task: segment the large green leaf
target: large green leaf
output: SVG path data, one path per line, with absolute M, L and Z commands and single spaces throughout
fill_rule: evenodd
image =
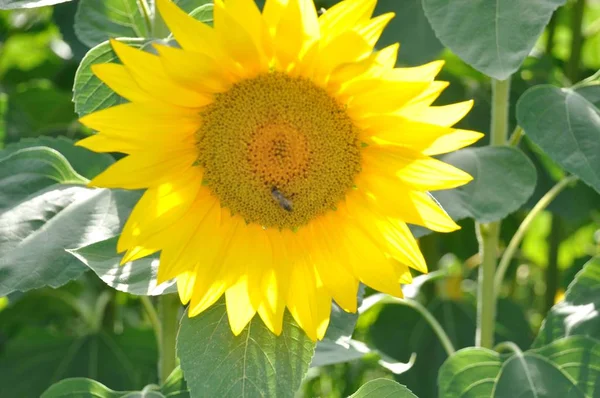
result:
M 533 192 L 536 181 L 536 173 L 535 168 L 531 162 L 519 149 L 508 147 L 485 147 L 481 148 L 468 148 L 457 151 L 442 157 L 443 161 L 453 165 L 467 172 L 475 179 L 468 184 L 458 188 L 433 192 L 434 196 L 453 219 L 457 220 L 469 217 L 481 222 L 487 222 L 496 221 L 504 218 L 509 214 L 519 209 L 527 200 Z
M 379 398 L 383 397 L 406 398 L 417 398 L 408 388 L 391 380 L 385 379 L 377 379 L 369 381 L 365 384 L 357 391 L 348 398 Z
M 228 323 L 225 303 L 221 300 L 204 312 L 193 318 L 184 315 L 177 340 L 177 350 L 189 389 L 193 396 L 223 397 L 227 396 L 244 397 L 293 397 L 308 369 L 314 350 L 314 344 L 296 324 L 287 312 L 284 317 L 282 334 L 276 337 L 256 315 L 251 322 L 239 336 L 233 335 Z
M 439 395 L 445 398 L 468 398 L 491 397 L 494 385 L 502 365 L 502 361 L 499 354 L 493 351 L 482 348 L 468 347 L 457 352 L 444 363 L 440 369 L 438 377 Z
M 398 42 L 402 43 L 398 59 L 398 63 L 404 65 L 417 65 L 434 60 L 444 47 L 436 37 L 427 20 L 424 14 L 422 5 L 420 0 L 378 0 L 375 15 L 382 14 L 388 12 L 394 12 L 395 16 L 384 31 L 378 43 L 378 47 L 381 48 Z
M 25 8 L 30 8 L 46 6 L 67 2 L 72 0 L 0 0 L 0 10 L 12 9 Z
M 555 9 L 565 3 L 566 0 L 485 0 L 476 1 L 470 0 L 422 0 L 425 13 L 439 40 L 452 51 L 477 70 L 497 79 L 504 80 L 517 71 L 527 56 L 531 51 Z
M 75 171 L 82 176 L 88 179 L 92 179 L 103 171 L 109 166 L 114 163 L 114 158 L 108 154 L 102 153 L 96 153 L 82 147 L 75 146 L 72 140 L 64 137 L 39 137 L 34 139 L 22 139 L 18 142 L 7 145 L 5 149 L 0 154 L 0 158 L 13 152 L 24 148 L 37 147 L 41 146 L 50 148 L 59 152 L 70 164 Z
M 569 338 L 557 340 L 551 344 L 532 351 L 551 360 L 557 367 L 571 379 L 575 381 L 578 389 L 584 392 L 587 397 L 595 398 L 600 396 L 600 366 L 600 342 L 585 336 L 574 336 Z
M 122 334 L 109 334 L 105 332 L 78 337 L 59 335 L 43 330 L 30 330 L 9 341 L 0 357 L 0 397 L 37 397 L 52 384 L 67 377 L 89 377 L 118 390 L 136 389 L 141 388 L 150 380 L 155 380 L 157 354 L 154 334 L 152 330 L 138 330 L 127 327 Z
M 41 398 L 66 398 L 85 397 L 110 398 L 189 398 L 189 394 L 180 368 L 178 366 L 171 374 L 162 386 L 152 384 L 145 387 L 140 392 L 126 391 L 115 391 L 109 388 L 97 381 L 85 378 L 71 378 L 59 381 L 46 390 L 41 396 Z
M 560 397 L 585 398 L 585 396 L 579 389 L 574 386 L 572 381 L 552 363 L 545 358 L 531 353 L 515 355 L 505 362 L 498 377 L 494 390 L 494 397 L 501 398 L 526 397 L 551 398 Z
M 471 347 L 459 351 L 447 360 L 440 370 L 438 383 L 440 396 L 446 398 L 468 398 L 487 397 L 502 398 L 525 397 L 574 397 L 595 398 L 600 392 L 600 369 L 596 366 L 600 359 L 600 342 L 588 337 L 574 336 L 569 338 L 558 340 L 540 349 L 531 350 L 524 353 L 519 351 L 508 357 L 487 349 Z
M 121 255 L 117 253 L 116 249 L 118 237 L 109 239 L 68 251 L 90 268 L 107 284 L 115 289 L 137 295 L 158 295 L 166 293 L 173 293 L 177 291 L 175 281 L 166 282 L 160 285 L 156 286 L 156 279 L 158 272 L 159 261 L 156 255 L 120 265 Z
M 86 270 L 85 266 L 64 249 L 73 249 L 107 239 L 118 234 L 133 205 L 139 198 L 139 192 L 99 189 L 89 189 L 81 186 L 53 185 L 28 197 L 13 207 L 0 213 L 0 288 L 0 296 L 16 291 L 25 291 L 44 286 L 57 287 L 77 277 Z
M 585 335 L 593 337 L 600 337 L 600 317 L 598 313 L 600 306 L 600 257 L 595 257 L 589 261 L 577 275 L 566 292 L 564 299 L 553 307 L 548 314 L 534 343 L 534 347 L 540 347 L 563 337 L 574 335 Z
M 75 104 L 75 111 L 81 116 L 122 103 L 127 101 L 115 93 L 98 78 L 92 73 L 91 66 L 95 64 L 120 62 L 111 47 L 109 42 L 104 42 L 93 48 L 86 54 L 78 68 L 75 76 L 73 101 Z M 131 46 L 140 48 L 148 42 L 144 39 L 121 39 L 121 41 Z
M 585 98 L 571 89 L 563 89 L 548 85 L 540 85 L 527 90 L 517 103 L 517 119 L 529 138 L 554 160 L 566 170 L 575 175 L 600 193 L 600 110 Z
M 139 0 L 105 0 L 101 1 L 93 0 L 79 0 L 78 9 L 75 18 L 75 31 L 79 40 L 90 47 L 93 47 L 111 38 L 121 37 L 138 38 L 149 38 L 150 34 L 148 25 L 139 6 Z

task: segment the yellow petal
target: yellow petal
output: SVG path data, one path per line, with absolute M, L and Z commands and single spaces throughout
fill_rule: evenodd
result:
M 201 123 L 199 115 L 195 112 L 181 108 L 152 104 L 129 103 L 111 107 L 82 117 L 79 121 L 86 126 L 109 136 L 121 139 L 126 142 L 145 142 L 147 147 L 159 142 L 161 147 L 165 145 L 176 147 L 184 147 L 189 145 L 189 140 L 198 129 Z
M 263 10 L 263 18 L 270 32 L 274 37 L 276 29 L 283 14 L 288 4 L 288 0 L 266 0 Z
M 233 77 L 225 68 L 219 67 L 215 60 L 204 54 L 187 51 L 168 46 L 157 44 L 153 44 L 160 55 L 160 59 L 169 75 L 180 83 L 197 91 L 207 93 L 216 93 L 225 91 L 230 87 Z
M 429 106 L 438 98 L 441 93 L 449 84 L 448 82 L 440 81 L 434 81 L 418 95 L 410 101 L 399 111 L 403 114 L 417 113 L 425 107 Z
M 295 0 L 287 3 L 282 12 L 273 38 L 278 61 L 281 68 L 286 69 L 290 64 L 298 61 L 314 41 L 319 39 L 320 35 L 318 20 L 316 10 L 312 0 Z
M 339 86 L 357 78 L 366 79 L 379 78 L 384 72 L 395 64 L 396 60 L 396 56 L 400 45 L 396 43 L 370 55 L 368 58 L 358 62 L 352 62 L 341 64 L 332 71 L 329 83 L 330 85 Z
M 278 298 L 274 305 L 270 304 L 266 302 L 261 303 L 257 311 L 263 321 L 269 330 L 277 336 L 281 334 L 282 330 L 282 326 L 284 313 L 285 309 L 285 302 L 283 298 Z
M 318 219 L 313 221 L 298 233 L 311 258 L 318 276 L 323 283 L 325 288 L 332 296 L 339 306 L 348 312 L 356 312 L 357 308 L 357 295 L 359 284 L 358 280 L 354 276 L 348 262 L 344 261 L 344 257 L 335 256 L 339 251 L 335 249 L 337 242 L 331 240 L 329 232 L 331 228 L 337 228 L 337 225 L 332 222 L 328 223 Z
M 176 280 L 178 293 L 182 304 L 187 304 L 190 300 L 193 293 L 194 285 L 196 278 L 196 274 L 193 270 L 191 271 L 185 271 L 178 275 Z M 163 283 L 158 281 L 157 281 L 157 283 Z M 159 268 L 160 271 L 160 265 Z
M 353 31 L 347 31 L 333 39 L 322 49 L 319 58 L 315 80 L 318 82 L 323 81 L 331 74 L 334 69 L 343 64 L 356 62 L 369 56 L 372 51 L 372 47 L 357 33 Z
M 99 153 L 115 152 L 130 153 L 142 151 L 148 149 L 142 144 L 134 142 L 130 142 L 117 138 L 108 136 L 104 134 L 98 133 L 85 138 L 77 142 L 75 145 L 83 147 Z
M 367 89 L 369 80 L 364 80 L 351 85 L 344 94 L 348 95 L 349 92 L 358 91 L 355 96 L 348 102 L 348 111 L 351 116 L 357 115 L 362 116 L 368 114 L 394 112 L 420 95 L 429 85 L 429 83 L 419 82 L 396 82 L 373 79 L 374 88 Z M 358 92 L 359 86 L 362 90 Z
M 387 13 L 381 15 L 366 22 L 360 23 L 355 29 L 373 48 L 376 44 L 385 28 L 394 17 L 396 15 L 393 13 Z
M 417 189 L 429 191 L 454 188 L 470 182 L 473 178 L 467 173 L 453 166 L 430 157 L 421 155 L 417 153 L 401 147 L 369 146 L 363 152 L 363 170 L 367 173 L 373 173 L 393 178 L 397 177 L 405 183 Z
M 331 307 L 331 298 L 322 286 L 318 286 L 314 268 L 305 263 L 300 263 L 293 267 L 292 274 L 293 284 L 291 282 L 287 297 L 287 306 L 290 312 L 298 324 L 313 341 L 322 339 L 327 329 L 329 322 Z
M 199 195 L 200 190 L 207 191 L 207 188 L 202 188 L 201 182 L 202 178 L 202 171 L 193 168 L 179 176 L 169 180 L 157 186 L 149 188 L 135 206 L 123 229 L 117 248 L 119 252 L 137 245 L 150 246 L 149 239 L 156 241 L 151 246 L 160 248 L 162 237 L 153 237 L 177 222 L 189 222 L 190 218 L 196 216 L 190 211 L 196 200 L 208 199 L 208 194 Z M 167 231 L 164 236 L 169 236 Z
M 170 0 L 155 0 L 159 11 L 163 19 L 182 48 L 210 56 L 213 58 L 218 59 L 225 54 L 220 46 L 213 28 L 195 19 L 182 10 Z
M 420 82 L 425 81 L 432 81 L 442 68 L 444 64 L 444 61 L 440 60 L 439 61 L 435 61 L 416 67 L 406 67 L 391 69 L 385 76 L 386 78 L 391 80 L 408 81 Z
M 380 209 L 382 214 L 388 217 L 399 219 L 407 223 L 423 226 L 432 230 L 440 232 L 451 232 L 460 228 L 447 214 L 427 193 L 413 190 L 399 181 L 391 180 L 387 178 L 372 174 L 361 173 L 357 178 L 356 182 L 360 191 L 366 193 L 371 203 L 376 205 Z
M 450 127 L 452 126 L 465 117 L 472 108 L 473 104 L 473 100 L 447 105 L 441 106 L 426 107 L 416 113 L 407 114 L 401 110 L 399 114 L 414 121 L 425 123 L 429 123 L 445 127 Z
M 355 27 L 359 23 L 369 20 L 375 8 L 376 0 L 346 0 L 336 4 L 327 10 L 324 14 L 319 17 L 319 23 L 322 34 L 325 39 L 336 36 Z
M 268 28 L 254 0 L 227 0 L 225 6 L 232 17 L 249 33 L 257 47 L 263 51 L 265 56 L 271 58 L 273 54 L 273 45 Z
M 128 46 L 115 40 L 111 40 L 111 44 L 115 52 L 123 63 L 137 84 L 154 97 L 158 99 L 163 99 L 175 105 L 192 108 L 196 108 L 201 107 L 211 102 L 210 96 L 190 90 L 184 86 L 177 84 L 167 75 L 161 62 L 158 56 Z
M 243 71 L 247 77 L 252 77 L 261 72 L 265 72 L 268 67 L 268 62 L 249 33 L 228 13 L 222 0 L 215 0 L 214 5 L 214 24 L 217 35 L 221 42 L 224 49 L 231 58 L 243 66 Z
M 151 95 L 149 94 L 133 80 L 131 75 L 123 65 L 112 63 L 107 63 L 103 64 L 96 64 L 91 66 L 92 72 L 115 92 L 130 101 L 144 102 L 151 99 Z
M 241 278 L 234 284 L 227 289 L 225 293 L 227 312 L 230 326 L 234 335 L 239 335 L 251 320 L 257 312 L 256 308 L 252 305 L 248 291 L 248 284 L 246 278 Z
M 158 185 L 183 172 L 192 167 L 197 155 L 193 150 L 174 152 L 157 152 L 137 153 L 130 155 L 110 166 L 102 173 L 90 181 L 89 186 L 111 188 L 138 189 L 146 188 L 154 185 Z

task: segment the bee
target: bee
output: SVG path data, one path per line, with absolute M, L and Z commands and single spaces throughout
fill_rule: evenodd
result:
M 277 201 L 280 206 L 285 210 L 289 212 L 291 212 L 293 209 L 292 203 L 290 199 L 286 198 L 280 190 L 276 187 L 272 187 L 271 192 L 273 199 Z

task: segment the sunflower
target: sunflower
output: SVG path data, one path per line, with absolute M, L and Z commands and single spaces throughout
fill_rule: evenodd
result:
M 125 263 L 160 251 L 158 283 L 176 278 L 179 295 L 190 316 L 197 316 L 224 295 L 230 327 L 237 336 L 257 313 L 272 332 L 280 335 L 285 307 L 312 340 L 322 339 L 328 326 L 332 299 L 345 311 L 356 312 L 359 282 L 394 296 L 402 297 L 400 284 L 412 282 L 409 267 L 426 273 L 426 263 L 406 223 L 420 225 L 435 231 L 448 232 L 459 228 L 427 192 L 461 186 L 472 179 L 468 174 L 430 156 L 467 146 L 481 137 L 480 133 L 452 128 L 473 106 L 470 101 L 445 106 L 430 106 L 448 84 L 433 80 L 444 63 L 436 61 L 419 67 L 395 68 L 399 44 L 375 51 L 374 46 L 393 13 L 371 18 L 377 0 L 344 0 L 319 16 L 311 0 L 267 0 L 262 13 L 252 0 L 214 0 L 214 28 L 192 18 L 169 0 L 155 1 L 177 44 L 154 44 L 148 52 L 111 40 L 112 47 L 122 63 L 95 64 L 91 70 L 107 85 L 130 102 L 86 115 L 80 122 L 99 132 L 77 143 L 96 152 L 121 152 L 127 155 L 90 182 L 90 186 L 146 190 L 129 217 L 117 245 Z

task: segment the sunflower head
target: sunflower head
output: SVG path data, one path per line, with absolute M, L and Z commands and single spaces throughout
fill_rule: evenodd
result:
M 171 45 L 155 44 L 153 53 L 110 41 L 121 62 L 94 65 L 93 72 L 117 93 L 131 102 L 85 116 L 80 121 L 99 133 L 77 143 L 97 152 L 121 152 L 127 155 L 89 183 L 93 186 L 146 190 L 123 229 L 118 246 L 125 263 L 160 251 L 159 283 L 176 277 L 181 302 L 189 304 L 189 316 L 196 316 L 224 295 L 232 333 L 239 334 L 257 312 L 271 331 L 279 335 L 285 308 L 313 340 L 322 338 L 328 326 L 332 298 L 344 311 L 356 311 L 359 282 L 394 296 L 402 296 L 400 284 L 411 282 L 410 267 L 426 273 L 426 264 L 406 223 L 424 226 L 435 231 L 449 232 L 458 228 L 428 192 L 463 185 L 472 179 L 466 173 L 431 157 L 469 145 L 481 137 L 480 133 L 452 128 L 471 108 L 471 101 L 445 106 L 431 106 L 447 83 L 433 81 L 443 62 L 436 62 L 413 68 L 395 68 L 398 44 L 375 51 L 375 44 L 393 13 L 371 18 L 377 0 L 344 0 L 318 16 L 312 0 L 267 0 L 262 13 L 252 0 L 214 0 L 214 28 L 192 18 L 169 0 L 157 0 L 158 9 L 177 42 Z

